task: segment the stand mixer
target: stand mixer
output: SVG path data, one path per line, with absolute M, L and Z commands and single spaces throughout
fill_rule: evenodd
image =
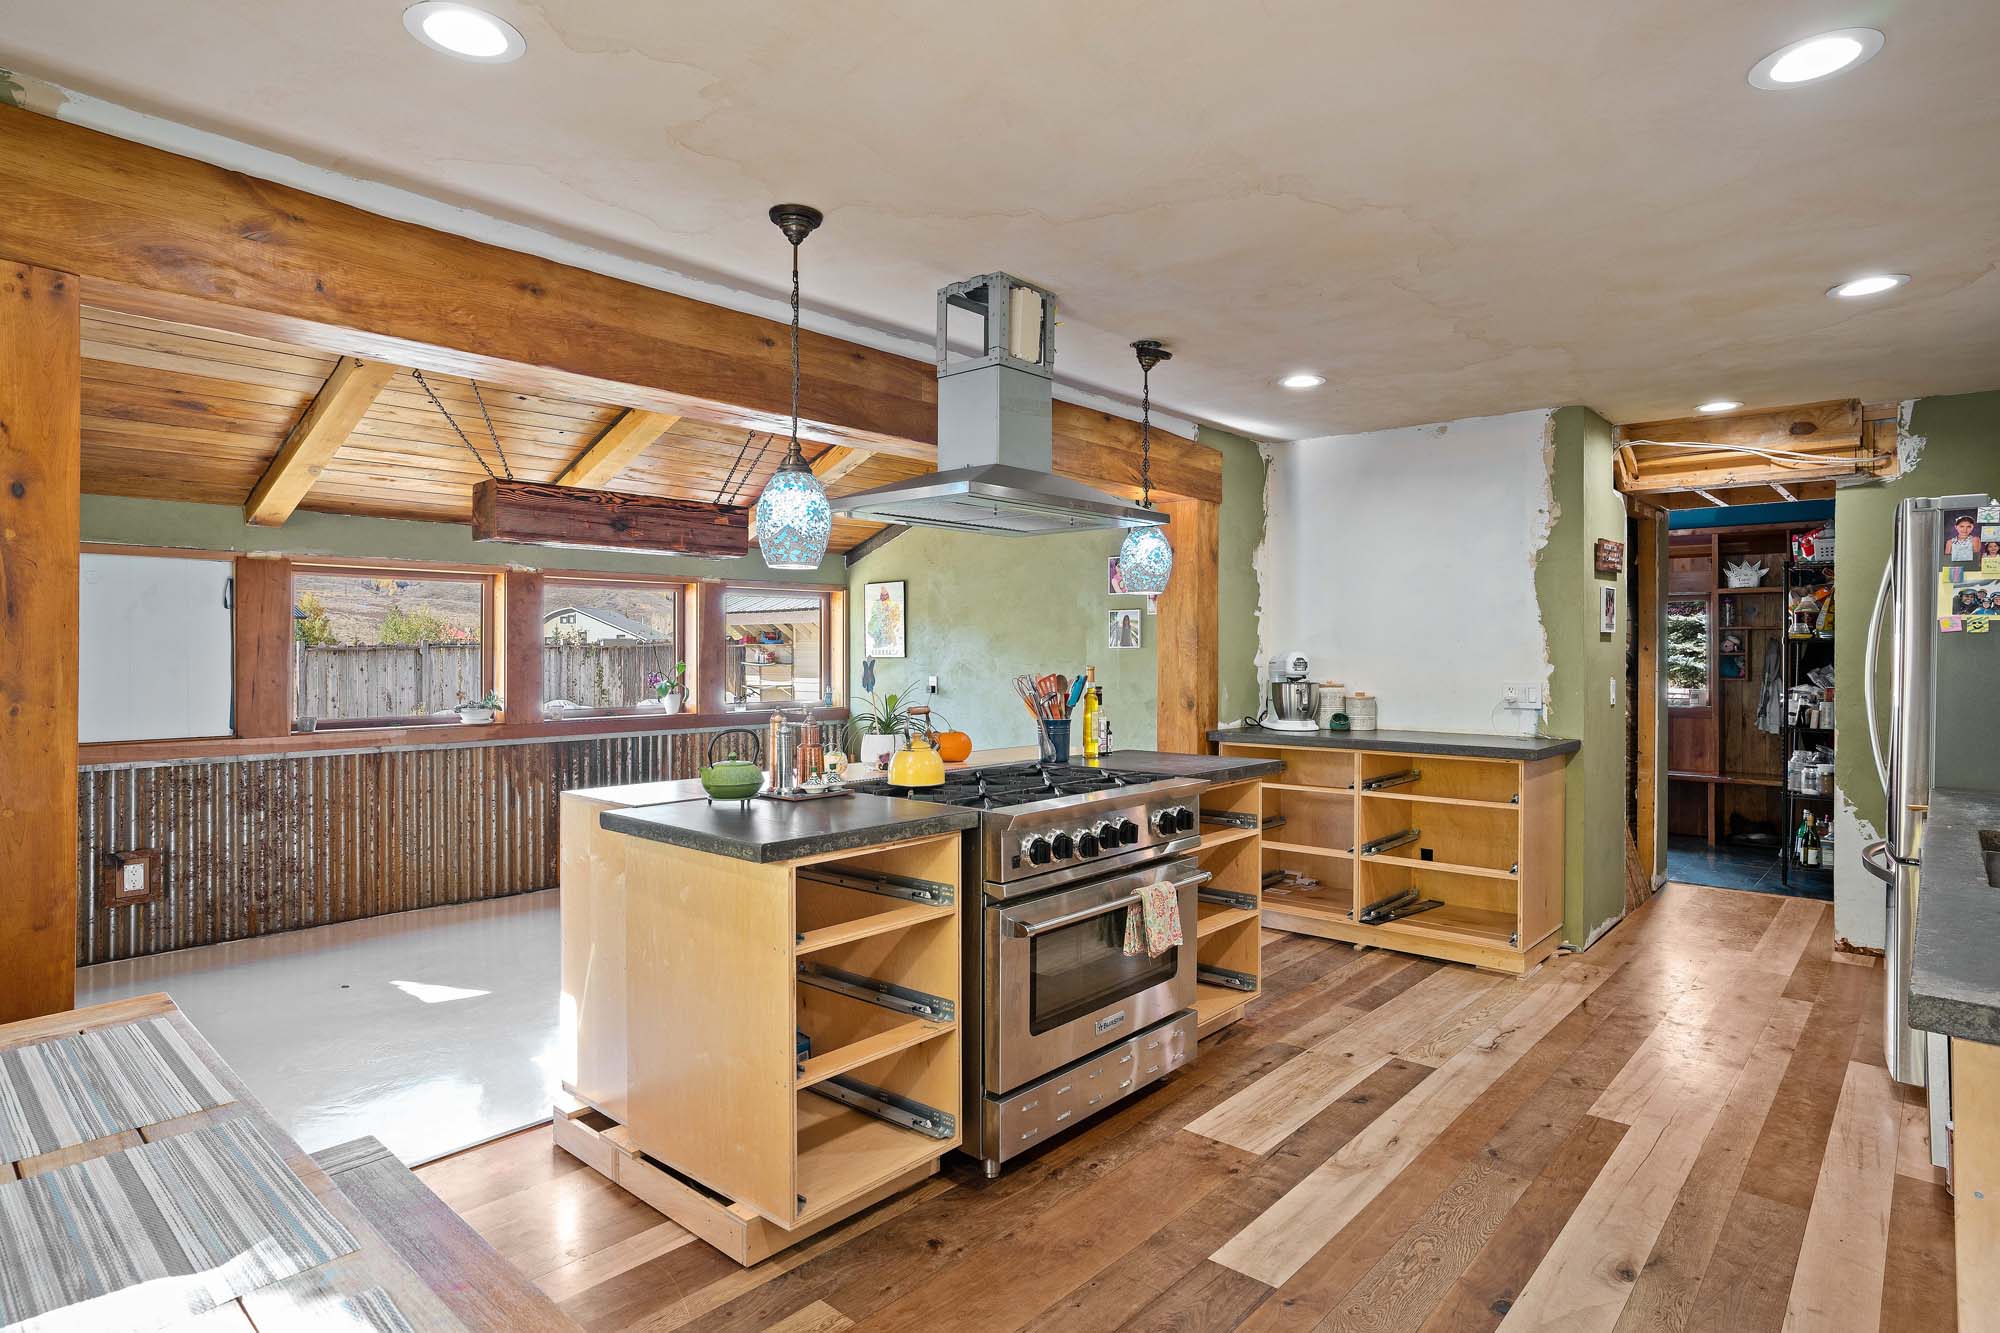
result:
M 1267 709 L 1260 721 L 1264 728 L 1285 731 L 1315 731 L 1319 729 L 1317 717 L 1320 701 L 1320 686 L 1308 679 L 1311 666 L 1305 653 L 1293 651 L 1272 657 L 1267 664 Z

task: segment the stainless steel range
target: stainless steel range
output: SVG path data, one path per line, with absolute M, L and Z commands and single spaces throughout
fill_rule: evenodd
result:
M 1196 892 L 1207 879 L 1190 854 L 1199 842 L 1199 782 L 1110 769 L 1046 764 L 1018 764 L 954 771 L 942 787 L 908 789 L 861 783 L 856 788 L 981 809 L 980 828 L 966 841 L 967 881 L 982 883 L 978 921 L 966 921 L 966 1147 L 996 1176 L 1004 1162 L 1100 1112 L 1196 1057 Z M 1140 903 L 1139 888 L 1164 878 L 1176 884 L 1186 942 L 1155 958 L 1123 953 L 1126 914 Z

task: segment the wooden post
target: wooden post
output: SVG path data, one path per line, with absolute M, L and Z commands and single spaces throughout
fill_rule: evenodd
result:
M 1166 592 L 1161 596 L 1157 621 L 1157 748 L 1162 751 L 1201 754 L 1209 753 L 1208 731 L 1216 726 L 1219 704 L 1219 504 L 1195 500 L 1169 500 L 1161 506 L 1170 519 L 1166 532 L 1175 554 L 1174 569 Z
M 1635 501 L 1635 543 L 1627 558 L 1627 576 L 1633 580 L 1633 613 L 1637 652 L 1637 680 L 1631 703 L 1636 715 L 1636 806 L 1635 851 L 1649 893 L 1659 860 L 1662 834 L 1658 795 L 1668 758 L 1665 747 L 1664 611 L 1668 570 L 1668 520 L 1665 510 Z
M 78 758 L 80 395 L 81 330 L 76 276 L 11 261 L 0 270 L 0 776 L 0 951 L 8 960 L 0 972 L 0 1022 L 29 1018 L 73 1008 L 76 941 Z
M 289 560 L 246 556 L 238 559 L 235 566 L 235 730 L 238 737 L 281 737 L 291 734 L 291 712 L 294 639 L 291 590 L 292 566 Z
M 722 608 L 723 587 L 717 583 L 701 582 L 690 585 L 691 598 L 687 619 L 693 642 L 687 658 L 691 665 L 692 687 L 690 698 L 695 712 L 702 713 L 720 713 L 725 709 L 726 623 Z
M 497 688 L 503 698 L 509 721 L 530 722 L 542 719 L 541 703 L 544 693 L 544 639 L 541 621 L 545 575 L 537 571 L 510 570 L 503 576 L 499 599 L 501 609 L 498 633 L 500 680 Z

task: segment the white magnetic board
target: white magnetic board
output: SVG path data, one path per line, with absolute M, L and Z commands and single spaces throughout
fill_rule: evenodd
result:
M 79 694 L 79 738 L 83 743 L 229 735 L 232 730 L 233 662 L 232 561 L 209 559 L 91 554 L 81 558 Z

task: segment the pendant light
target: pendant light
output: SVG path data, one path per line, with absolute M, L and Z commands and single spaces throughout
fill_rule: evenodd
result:
M 823 486 L 803 456 L 798 438 L 800 379 L 800 294 L 798 248 L 824 219 L 818 209 L 798 204 L 781 204 L 770 209 L 770 220 L 780 228 L 792 247 L 791 328 L 791 432 L 788 452 L 756 502 L 756 536 L 764 564 L 773 570 L 810 570 L 818 568 L 825 554 L 831 530 L 831 506 Z
M 1124 539 L 1119 556 L 1119 571 L 1125 592 L 1134 594 L 1157 595 L 1165 591 L 1172 573 L 1174 554 L 1161 526 L 1149 526 L 1130 530 Z M 1150 493 L 1150 370 L 1159 363 L 1172 356 L 1157 340 L 1141 340 L 1132 344 L 1142 371 L 1142 507 L 1151 510 Z

